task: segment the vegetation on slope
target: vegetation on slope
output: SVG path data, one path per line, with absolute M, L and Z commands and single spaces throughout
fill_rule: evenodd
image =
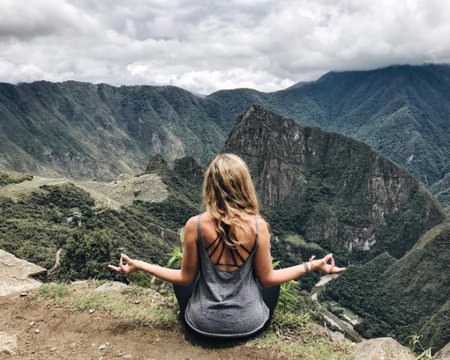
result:
M 191 159 L 177 160 L 174 171 L 161 172 L 161 176 L 167 183 L 170 190 L 170 196 L 162 202 L 153 202 L 137 200 L 131 205 L 123 207 L 119 210 L 97 208 L 94 200 L 89 193 L 71 183 L 65 183 L 58 185 L 42 185 L 34 191 L 17 194 L 12 198 L 0 195 L 0 248 L 49 269 L 54 265 L 56 250 L 62 247 L 61 266 L 55 273 L 56 277 L 69 280 L 92 278 L 112 278 L 112 272 L 102 270 L 108 263 L 115 262 L 119 257 L 120 251 L 126 251 L 130 256 L 139 257 L 147 261 L 162 264 L 166 263 L 170 250 L 179 242 L 178 229 L 183 226 L 188 218 L 198 213 L 200 195 L 197 188 L 187 179 L 183 178 L 192 166 Z
M 360 314 L 366 320 L 355 328 L 366 337 L 393 336 L 403 343 L 407 344 L 407 336 L 414 333 L 420 334 L 424 337 L 422 343 L 426 347 L 433 347 L 433 352 L 437 351 L 450 341 L 450 281 L 448 275 L 450 271 L 450 252 L 448 251 L 450 243 L 450 218 L 430 230 L 419 239 L 413 248 L 409 251 L 399 260 L 394 259 L 385 252 L 369 262 L 351 267 L 341 276 L 330 283 L 322 294 L 323 299 L 332 299 Z
M 447 215 L 450 215 L 450 172 L 445 175 L 443 179 L 432 185 L 431 189 L 430 189 L 437 199 L 442 205 Z
M 19 173 L 11 171 L 0 171 L 0 187 L 5 186 L 11 184 L 15 184 L 20 183 L 26 180 L 30 180 L 34 177 L 32 175 Z

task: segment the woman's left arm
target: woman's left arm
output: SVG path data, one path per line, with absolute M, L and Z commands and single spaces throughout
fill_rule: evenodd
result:
M 133 271 L 140 270 L 147 272 L 165 281 L 180 285 L 192 285 L 195 281 L 199 272 L 199 262 L 197 248 L 197 222 L 196 217 L 191 217 L 186 224 L 184 234 L 184 248 L 183 252 L 182 265 L 181 269 L 171 269 L 152 264 L 139 260 L 130 259 L 126 254 L 121 254 L 119 266 L 108 265 L 109 268 L 119 272 L 122 272 L 127 274 Z M 122 264 L 124 259 L 127 263 L 126 265 Z

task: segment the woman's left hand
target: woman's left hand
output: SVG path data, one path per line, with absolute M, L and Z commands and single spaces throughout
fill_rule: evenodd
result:
M 138 270 L 139 270 L 139 260 L 134 260 L 130 259 L 127 255 L 123 254 L 121 254 L 120 262 L 119 263 L 119 267 L 111 265 L 108 265 L 108 268 L 113 269 L 113 270 L 127 274 L 133 271 Z M 124 259 L 127 263 L 126 265 L 122 264 Z
M 342 268 L 335 266 L 334 257 L 333 259 L 332 254 L 329 254 L 322 259 L 318 260 L 314 260 L 315 256 L 315 255 L 311 256 L 308 263 L 312 272 L 315 270 L 325 274 L 336 273 L 342 272 L 346 270 L 346 267 Z M 330 260 L 332 264 L 328 264 L 328 260 Z

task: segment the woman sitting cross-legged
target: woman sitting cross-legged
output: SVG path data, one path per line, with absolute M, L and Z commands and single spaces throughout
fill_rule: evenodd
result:
M 206 212 L 190 218 L 186 223 L 184 235 L 184 250 L 181 269 L 171 269 L 129 258 L 126 254 L 121 255 L 119 266 L 107 265 L 112 269 L 120 272 L 129 273 L 136 270 L 143 270 L 163 280 L 173 283 L 174 289 L 180 308 L 180 314 L 185 324 L 197 333 L 211 337 L 241 338 L 257 334 L 267 328 L 277 303 L 281 284 L 297 278 L 309 271 L 318 271 L 324 273 L 337 273 L 347 269 L 336 267 L 331 253 L 321 259 L 315 260 L 313 255 L 308 262 L 299 265 L 277 270 L 273 270 L 270 249 L 270 226 L 259 214 L 258 201 L 249 170 L 245 162 L 238 155 L 226 153 L 217 155 L 209 165 L 203 179 L 203 199 L 206 204 Z

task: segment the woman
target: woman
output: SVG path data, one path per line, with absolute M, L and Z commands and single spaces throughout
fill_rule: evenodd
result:
M 307 263 L 278 270 L 273 270 L 270 249 L 270 226 L 259 214 L 257 197 L 248 167 L 240 157 L 234 154 L 224 153 L 216 156 L 206 171 L 203 184 L 203 199 L 206 204 L 206 212 L 191 218 L 186 223 L 184 237 L 184 250 L 181 269 L 170 269 L 130 258 L 122 253 L 119 266 L 107 265 L 112 269 L 120 272 L 129 273 L 136 270 L 143 270 L 163 280 L 173 283 L 183 321 L 197 333 L 212 337 L 242 338 L 261 332 L 268 326 L 277 302 L 281 284 L 297 278 L 310 271 L 317 271 L 328 274 L 340 272 L 347 269 L 336 267 L 331 253 L 317 261 L 313 255 Z

